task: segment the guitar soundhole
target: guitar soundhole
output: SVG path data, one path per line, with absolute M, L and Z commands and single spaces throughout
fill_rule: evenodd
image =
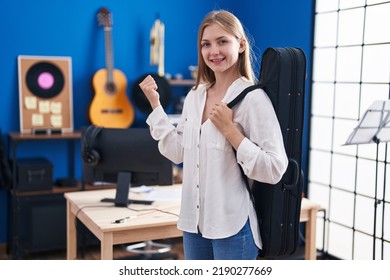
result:
M 108 82 L 106 85 L 106 89 L 108 93 L 115 93 L 116 91 L 116 87 L 114 83 L 112 83 Z
M 121 109 L 103 109 L 102 108 L 101 113 L 106 114 L 122 114 L 123 112 L 123 110 Z

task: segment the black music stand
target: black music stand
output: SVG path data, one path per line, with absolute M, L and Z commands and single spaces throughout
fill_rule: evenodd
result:
M 345 145 L 376 143 L 376 165 L 375 188 L 374 214 L 373 249 L 373 258 L 375 261 L 376 237 L 376 220 L 377 206 L 382 202 L 377 197 L 378 175 L 378 165 L 379 143 L 384 142 L 390 142 L 390 100 L 382 101 L 384 100 L 378 100 L 371 105 L 364 114 L 358 125 L 353 131 L 347 140 Z M 384 183 L 383 190 L 383 194 L 382 201 L 383 199 L 382 212 L 382 234 L 381 238 L 382 242 L 382 247 L 381 258 L 383 261 L 384 231 L 384 224 L 385 204 L 384 202 L 386 185 Z

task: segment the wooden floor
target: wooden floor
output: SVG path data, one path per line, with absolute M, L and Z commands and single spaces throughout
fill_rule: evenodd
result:
M 126 259 L 174 259 L 183 260 L 184 256 L 182 242 L 182 238 L 173 238 L 171 239 L 158 240 L 158 242 L 172 245 L 172 250 L 165 254 L 154 254 L 151 256 L 143 254 L 142 255 L 133 253 L 126 252 L 126 245 L 115 245 L 113 254 L 115 259 L 121 260 Z M 23 257 L 24 260 L 66 260 L 66 250 L 60 250 L 58 251 L 53 251 L 37 253 L 32 253 L 28 255 Z M 100 245 L 95 245 L 93 246 L 89 246 L 85 249 L 79 248 L 78 253 L 78 259 L 83 260 L 100 260 Z M 5 255 L 1 259 L 10 259 L 10 256 Z

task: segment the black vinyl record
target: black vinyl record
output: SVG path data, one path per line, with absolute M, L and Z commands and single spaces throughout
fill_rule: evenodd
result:
M 48 62 L 39 62 L 31 66 L 32 67 L 27 71 L 26 78 L 26 84 L 29 89 L 31 93 L 38 97 L 47 99 L 52 98 L 58 95 L 62 90 L 64 86 L 64 78 L 63 74 L 59 68 L 53 64 Z
M 142 91 L 139 85 L 147 76 L 147 75 L 151 75 L 156 82 L 158 88 L 157 90 L 160 95 L 160 102 L 164 110 L 170 104 L 171 100 L 171 86 L 165 77 L 162 77 L 156 74 L 147 74 L 140 77 L 133 85 L 132 92 L 134 104 L 139 110 L 145 114 L 149 115 L 153 111 L 145 95 Z

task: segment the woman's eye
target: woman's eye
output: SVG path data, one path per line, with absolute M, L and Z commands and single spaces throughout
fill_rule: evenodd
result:
M 219 43 L 217 44 L 222 45 L 228 42 L 227 40 L 221 40 L 217 42 Z
M 207 42 L 205 42 L 200 45 L 203 47 L 207 47 L 211 45 Z

